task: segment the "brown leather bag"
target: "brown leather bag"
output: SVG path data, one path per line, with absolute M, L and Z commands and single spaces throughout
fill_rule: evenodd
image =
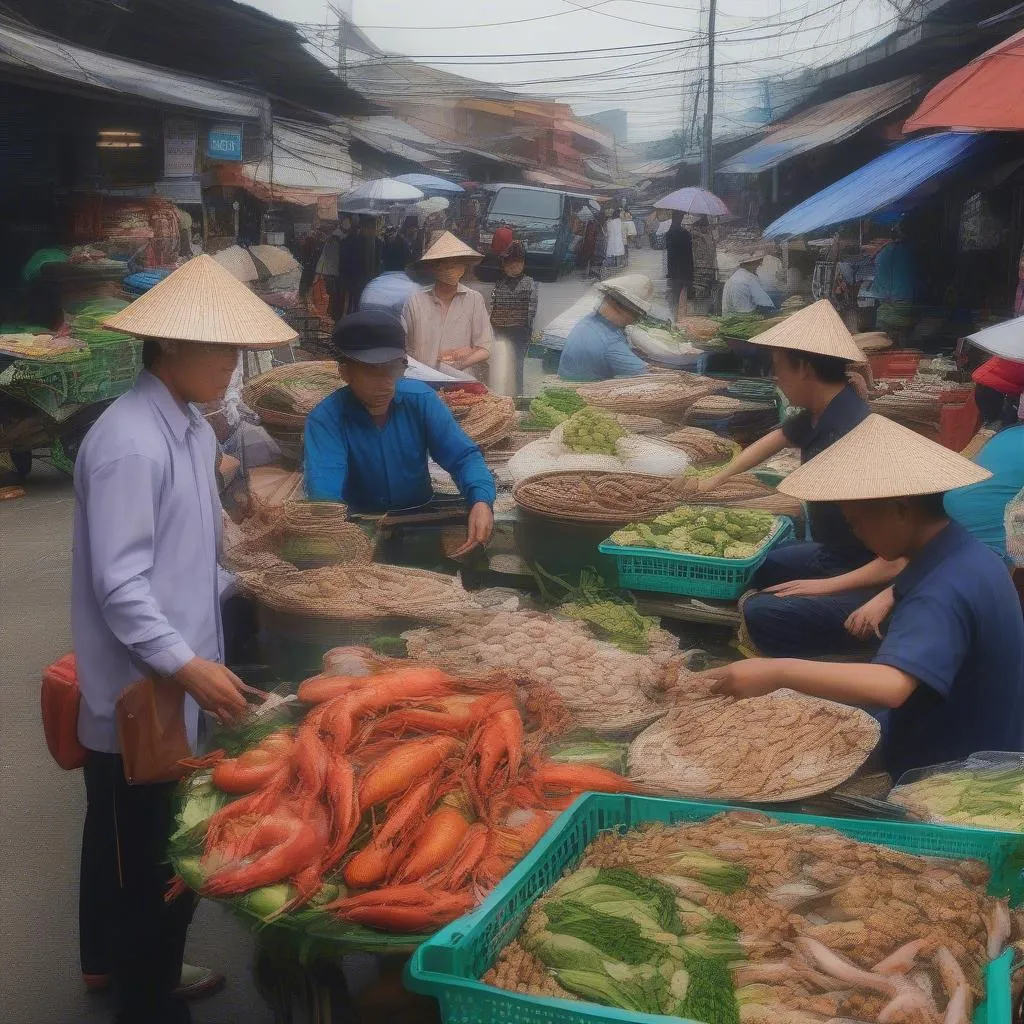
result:
M 181 760 L 192 756 L 186 733 L 184 714 L 184 690 L 180 685 L 168 679 L 155 680 L 144 678 L 125 689 L 117 701 L 116 710 L 117 731 L 126 780 L 130 784 L 147 784 L 177 781 L 189 770 L 181 766 Z

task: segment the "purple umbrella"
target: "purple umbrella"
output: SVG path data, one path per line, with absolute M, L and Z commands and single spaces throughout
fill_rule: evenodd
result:
M 729 216 L 730 212 L 724 202 L 711 192 L 697 187 L 685 187 L 670 193 L 655 204 L 655 208 L 659 210 L 672 210 L 695 215 L 718 216 Z

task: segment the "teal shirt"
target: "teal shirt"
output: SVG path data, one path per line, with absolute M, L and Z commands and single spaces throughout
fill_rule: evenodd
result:
M 947 492 L 944 503 L 947 514 L 966 529 L 972 536 L 1005 558 L 1006 550 L 1004 515 L 1006 506 L 1024 486 L 1024 424 L 1003 430 L 988 441 L 974 461 L 993 474 L 989 479 L 973 485 Z

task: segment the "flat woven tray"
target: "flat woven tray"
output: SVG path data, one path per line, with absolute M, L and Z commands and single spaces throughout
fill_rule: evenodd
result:
M 513 498 L 519 507 L 535 515 L 562 520 L 608 524 L 622 523 L 672 510 L 684 500 L 681 491 L 668 478 L 631 473 L 564 471 L 536 475 L 519 482 L 513 489 Z
M 322 400 L 343 384 L 336 361 L 306 361 L 282 365 L 252 379 L 243 388 L 242 396 L 245 404 L 258 413 L 263 423 L 282 428 L 301 431 L 308 415 Z
M 634 740 L 629 749 L 629 776 L 657 794 L 734 799 L 763 803 L 792 801 L 818 795 L 839 786 L 862 766 L 877 744 L 881 732 L 878 722 L 862 710 L 785 690 L 742 701 L 713 697 L 677 706 Z
M 577 394 L 589 404 L 621 413 L 629 413 L 676 421 L 694 402 L 723 388 L 722 382 L 698 375 L 680 372 L 651 374 L 643 376 L 583 384 L 576 387 Z

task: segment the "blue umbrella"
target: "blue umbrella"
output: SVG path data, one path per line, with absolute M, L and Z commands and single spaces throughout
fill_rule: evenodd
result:
M 409 173 L 395 176 L 395 180 L 423 189 L 438 192 L 445 192 L 454 194 L 463 193 L 464 189 L 456 183 L 439 176 L 421 173 Z

